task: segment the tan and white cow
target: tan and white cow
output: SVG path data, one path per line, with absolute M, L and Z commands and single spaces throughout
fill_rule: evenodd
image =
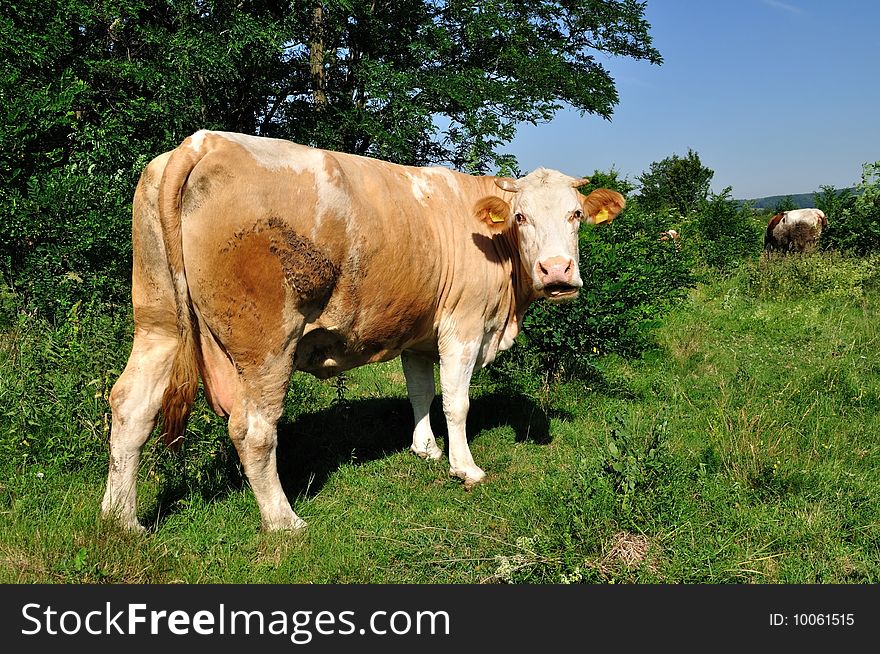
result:
M 520 179 L 469 176 L 442 168 L 407 167 L 363 157 L 315 149 L 285 141 L 224 132 L 198 131 L 173 151 L 155 158 L 143 171 L 133 202 L 133 296 L 135 331 L 131 356 L 110 397 L 112 413 L 109 472 L 101 513 L 136 530 L 136 475 L 141 450 L 162 410 L 166 442 L 180 440 L 201 377 L 209 404 L 224 417 L 268 529 L 299 529 L 305 523 L 294 513 L 282 489 L 276 469 L 276 426 L 293 369 L 325 378 L 357 366 L 401 356 L 415 422 L 411 449 L 422 458 L 439 459 L 442 455 L 429 423 L 429 410 L 435 395 L 433 365 L 439 361 L 443 410 L 447 421 L 450 473 L 470 487 L 485 478 L 469 451 L 465 433 L 471 374 L 513 343 L 528 305 L 538 298 L 560 301 L 573 299 L 582 285 L 578 262 L 579 224 L 610 221 L 624 206 L 623 196 L 601 188 L 585 197 L 576 190 L 587 181 L 542 168 Z

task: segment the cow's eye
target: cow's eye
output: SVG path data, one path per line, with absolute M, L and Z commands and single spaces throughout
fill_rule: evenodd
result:
M 573 212 L 573 218 L 576 220 L 582 220 L 583 216 L 583 215 L 582 211 L 578 210 L 577 210 Z
M 516 213 L 515 215 L 515 219 L 517 223 L 517 224 L 522 225 L 526 224 L 527 220 L 525 216 L 521 213 Z

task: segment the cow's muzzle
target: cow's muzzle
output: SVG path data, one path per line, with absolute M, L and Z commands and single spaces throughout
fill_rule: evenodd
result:
M 553 301 L 564 301 L 574 299 L 577 295 L 582 283 L 577 272 L 577 267 L 573 258 L 557 256 L 538 262 L 535 267 L 536 289 L 545 297 Z
M 579 292 L 579 287 L 568 285 L 554 284 L 546 286 L 542 289 L 543 294 L 548 300 L 556 302 L 570 301 L 576 298 Z

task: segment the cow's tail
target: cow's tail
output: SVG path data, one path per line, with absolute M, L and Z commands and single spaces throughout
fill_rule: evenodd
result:
M 159 214 L 168 267 L 171 275 L 175 298 L 178 345 L 174 357 L 169 381 L 162 398 L 162 422 L 161 437 L 170 448 L 177 449 L 182 442 L 187 421 L 196 396 L 199 380 L 199 346 L 197 328 L 190 297 L 183 257 L 181 219 L 182 196 L 189 176 L 204 154 L 197 145 L 201 145 L 201 138 L 196 141 L 190 136 L 173 152 L 167 163 L 159 185 Z

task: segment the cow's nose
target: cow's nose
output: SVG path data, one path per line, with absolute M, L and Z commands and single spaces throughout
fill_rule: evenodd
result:
M 540 280 L 544 285 L 559 284 L 571 284 L 574 270 L 574 261 L 571 257 L 556 256 L 537 263 L 536 268 Z

